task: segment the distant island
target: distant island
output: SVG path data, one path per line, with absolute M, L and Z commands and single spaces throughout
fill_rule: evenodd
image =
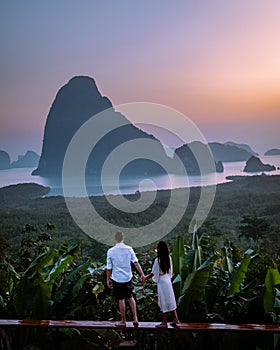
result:
M 10 167 L 13 168 L 34 168 L 38 166 L 38 164 L 40 157 L 37 153 L 29 150 L 24 155 L 20 155 L 18 156 L 18 160 L 12 162 Z
M 231 142 L 233 141 L 229 141 L 225 143 L 224 144 L 224 145 L 229 146 L 234 146 L 245 150 L 251 154 L 256 156 L 260 155 L 258 153 L 252 150 L 252 149 L 249 145 L 241 143 Z
M 267 151 L 263 154 L 266 156 L 276 156 L 280 155 L 280 149 L 271 149 Z
M 222 144 L 217 142 L 210 142 L 209 146 L 216 161 L 227 162 L 243 161 L 247 161 L 252 155 L 249 151 L 243 148 L 238 147 L 235 145 L 226 144 Z
M 246 164 L 243 171 L 246 172 L 257 172 L 268 171 L 272 171 L 276 170 L 275 166 L 274 165 L 266 164 L 262 163 L 262 162 L 258 157 L 252 156 L 246 163 Z
M 14 168 L 37 168 L 40 157 L 37 153 L 29 150 L 23 155 L 19 155 L 17 160 L 12 162 L 11 161 L 10 156 L 7 151 L 0 150 L 0 170 L 2 170 Z

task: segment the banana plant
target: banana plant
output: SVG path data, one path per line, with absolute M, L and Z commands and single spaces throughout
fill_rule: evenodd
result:
M 280 300 L 279 292 L 277 288 L 278 285 L 280 285 L 280 275 L 277 267 L 276 266 L 274 267 L 269 267 L 265 278 L 265 292 L 264 296 L 263 303 L 264 308 L 267 313 L 276 311 L 275 310 L 275 308 L 279 309 L 280 305 L 279 298 Z
M 98 303 L 98 295 L 104 291 L 104 285 L 102 279 L 104 274 L 105 266 L 94 267 L 93 262 L 87 261 L 69 272 L 63 279 L 58 287 L 53 294 L 54 306 L 54 313 L 56 317 L 62 319 L 75 318 L 79 318 L 79 316 L 86 317 L 89 315 L 97 317 L 96 312 L 96 306 Z M 87 285 L 89 284 L 94 287 L 91 288 Z
M 204 236 L 198 237 L 198 236 L 195 226 L 192 236 L 192 243 L 189 251 L 185 253 L 183 242 L 183 237 L 177 236 L 174 248 L 175 248 L 174 254 L 172 250 L 173 267 L 175 265 L 174 271 L 178 273 L 177 277 L 173 283 L 178 282 L 180 287 L 178 301 L 178 312 L 182 320 L 189 320 L 195 309 L 198 320 L 204 316 L 206 311 L 205 290 L 210 274 L 212 270 L 215 257 L 214 255 L 207 259 L 203 263 L 203 255 L 202 246 L 208 243 L 203 242 Z
M 183 286 L 183 282 L 188 272 L 187 271 L 187 267 L 185 259 L 185 255 L 186 253 L 184 243 L 184 237 L 182 236 L 176 236 L 176 238 L 174 246 L 172 250 L 172 254 L 173 274 L 175 277 L 173 281 L 174 292 L 176 297 L 178 298 L 181 292 Z
M 242 261 L 238 264 L 237 268 L 233 273 L 232 279 L 227 293 L 227 296 L 232 296 L 240 292 L 241 289 L 247 273 L 248 271 L 249 265 L 251 261 L 256 255 L 251 255 L 253 254 L 253 250 L 252 249 L 248 249 L 244 254 Z
M 213 256 L 206 261 L 194 271 L 189 274 L 185 279 L 182 291 L 178 301 L 178 312 L 180 319 L 185 321 L 192 320 L 201 320 L 205 317 L 206 313 L 206 306 L 205 291 L 209 278 L 211 272 L 213 268 L 213 262 L 214 264 Z
M 47 319 L 51 317 L 54 303 L 52 298 L 52 294 L 55 284 L 56 279 L 65 272 L 79 251 L 80 244 L 76 244 L 69 247 L 59 254 L 56 250 L 48 250 L 37 257 L 30 265 L 20 276 L 18 282 L 14 285 L 14 289 L 12 295 L 12 301 L 16 314 L 18 318 Z

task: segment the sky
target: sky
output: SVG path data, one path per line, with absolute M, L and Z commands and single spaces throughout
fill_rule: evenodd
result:
M 9 153 L 12 161 L 29 149 L 41 154 L 44 127 L 49 110 L 59 89 L 76 75 L 86 75 L 94 78 L 101 94 L 108 97 L 114 105 L 137 102 L 147 102 L 165 105 L 178 111 L 192 120 L 202 132 L 208 142 L 224 142 L 231 141 L 248 144 L 260 154 L 271 148 L 280 148 L 280 2 L 276 0 L 168 0 L 121 0 L 80 0 L 41 1 L 35 0 L 0 1 L 0 149 Z M 174 119 L 167 121 L 173 129 Z

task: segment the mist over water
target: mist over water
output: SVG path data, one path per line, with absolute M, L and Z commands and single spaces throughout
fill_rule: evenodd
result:
M 141 192 L 186 187 L 207 186 L 232 181 L 225 178 L 231 175 L 248 176 L 261 174 L 261 172 L 255 173 L 247 173 L 243 172 L 246 161 L 241 162 L 223 162 L 224 172 L 220 173 L 213 173 L 201 176 L 197 175 L 193 175 L 186 177 L 175 175 L 168 175 L 149 177 L 147 179 L 135 177 L 125 177 L 120 180 L 118 189 L 109 184 L 114 182 L 109 178 L 103 179 L 106 184 L 106 190 L 105 194 L 134 194 L 137 190 Z M 51 188 L 49 196 L 63 195 L 61 180 L 57 178 L 47 178 L 31 175 L 33 169 L 29 168 L 14 168 L 0 171 L 0 187 L 21 183 L 36 183 Z M 270 164 L 276 167 L 276 171 L 267 172 L 263 172 L 267 175 L 280 175 L 280 156 L 260 156 L 261 161 L 265 164 Z M 101 187 L 95 185 L 94 177 L 86 180 L 88 195 L 100 195 L 104 194 Z M 72 189 L 73 196 L 80 197 L 80 180 Z

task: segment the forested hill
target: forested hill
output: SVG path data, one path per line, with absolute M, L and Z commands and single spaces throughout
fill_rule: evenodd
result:
M 103 246 L 85 235 L 77 226 L 71 217 L 66 207 L 64 198 L 60 196 L 55 197 L 45 196 L 48 192 L 49 188 L 34 184 L 23 184 L 0 188 L 0 233 L 9 241 L 18 245 L 23 226 L 27 223 L 38 226 L 51 222 L 56 226 L 55 239 L 62 241 L 83 241 L 85 246 L 84 253 L 96 258 L 103 256 L 108 246 Z M 215 229 L 224 235 L 235 232 L 237 237 L 242 217 L 248 215 L 255 215 L 265 219 L 280 232 L 280 175 L 271 176 L 247 176 L 236 181 L 217 185 L 215 199 L 207 220 L 215 219 Z M 141 213 L 123 213 L 110 206 L 105 197 L 91 197 L 92 202 L 98 212 L 107 220 L 122 227 L 138 227 L 153 222 L 162 215 L 168 205 L 170 197 L 170 191 L 166 190 L 157 192 L 156 199 L 150 208 Z M 190 197 L 185 215 L 172 232 L 167 237 L 171 242 L 176 234 L 188 234 L 189 226 L 197 205 L 201 192 L 199 187 L 193 187 L 190 191 Z M 131 200 L 135 200 L 139 194 L 125 196 Z M 102 230 L 102 227 L 93 227 L 93 230 Z M 180 193 L 180 189 L 174 191 Z M 79 197 L 76 204 L 79 205 Z
M 34 183 L 26 183 L 24 184 L 19 184 L 7 186 L 0 189 L 0 208 L 9 207 L 16 207 L 24 205 L 28 206 L 31 200 L 36 198 L 40 198 L 48 194 L 51 188 Z

